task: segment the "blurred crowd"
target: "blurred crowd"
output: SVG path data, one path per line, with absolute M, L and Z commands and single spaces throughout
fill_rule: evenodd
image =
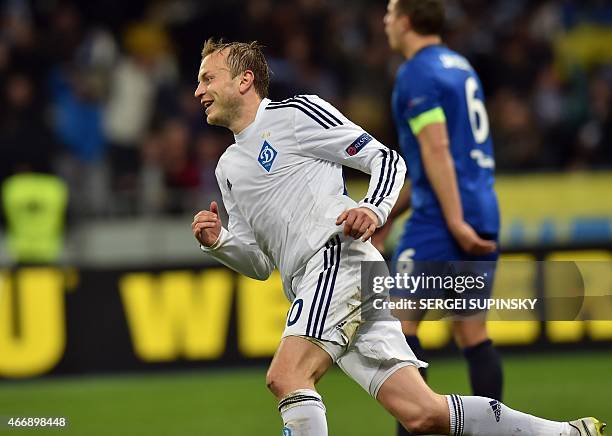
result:
M 233 138 L 228 131 L 207 126 L 198 101 L 193 97 L 203 41 L 212 36 L 235 40 L 257 40 L 264 43 L 272 71 L 271 97 L 278 100 L 299 93 L 316 93 L 338 106 L 348 117 L 394 148 L 397 142 L 390 112 L 390 98 L 395 72 L 402 59 L 388 49 L 382 21 L 387 2 L 371 0 L 225 0 L 221 2 L 189 0 L 109 0 L 103 1 L 5 0 L 1 9 L 0 48 L 0 181 L 19 171 L 52 172 L 68 182 L 71 216 L 87 217 L 192 213 L 219 196 L 214 174 L 217 159 Z M 499 172 L 612 168 L 612 8 L 606 1 L 448 0 L 447 44 L 467 56 L 481 76 L 485 90 Z

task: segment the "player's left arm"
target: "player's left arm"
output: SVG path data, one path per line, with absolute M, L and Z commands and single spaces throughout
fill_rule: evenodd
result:
M 420 147 L 421 155 L 426 174 L 440 204 L 448 228 L 464 251 L 470 254 L 483 255 L 495 251 L 497 243 L 480 238 L 476 232 L 464 219 L 453 157 L 450 151 L 450 144 L 446 124 L 443 120 L 425 125 L 419 129 L 416 134 Z
M 465 252 L 472 254 L 486 254 L 492 252 L 496 249 L 494 242 L 481 239 L 474 230 L 464 219 L 463 211 L 453 157 L 450 150 L 450 141 L 447 130 L 446 115 L 442 106 L 443 95 L 445 88 L 444 84 L 438 80 L 438 76 L 427 65 L 420 65 L 410 70 L 410 76 L 399 82 L 400 90 L 405 102 L 401 116 L 409 125 L 418 142 L 422 161 L 426 174 L 439 203 L 448 228 L 457 242 Z
M 337 219 L 336 225 L 344 224 L 344 233 L 365 241 L 369 239 L 378 227 L 384 225 L 400 193 L 406 175 L 406 166 L 400 154 L 388 148 L 345 117 L 330 104 L 315 96 L 309 96 L 312 105 L 316 105 L 320 113 L 326 114 L 326 118 L 335 121 L 326 128 L 314 123 L 300 112 L 296 110 L 296 135 L 299 146 L 306 153 L 315 157 L 357 169 L 371 175 L 366 197 L 359 202 L 359 207 L 344 211 Z

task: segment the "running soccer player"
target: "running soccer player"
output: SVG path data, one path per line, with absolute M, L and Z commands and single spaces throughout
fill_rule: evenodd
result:
M 384 228 L 372 239 L 379 248 L 395 217 L 412 206 L 412 212 L 392 258 L 392 267 L 397 273 L 409 268 L 413 274 L 418 274 L 420 268 L 431 269 L 431 261 L 465 261 L 466 267 L 484 269 L 489 278 L 484 298 L 490 296 L 495 262 L 498 257 L 499 210 L 494 185 L 494 167 L 493 148 L 480 80 L 468 61 L 462 56 L 442 45 L 441 34 L 445 16 L 443 0 L 390 0 L 384 21 L 390 47 L 407 58 L 398 71 L 392 98 L 392 107 L 402 153 L 407 163 L 411 186 L 403 191 Z M 473 394 L 502 400 L 502 370 L 500 358 L 487 334 L 485 317 L 479 316 L 456 319 L 452 324 L 454 336 L 467 361 Z M 402 320 L 402 327 L 407 342 L 418 358 L 424 357 L 417 333 L 419 317 L 415 320 Z M 408 434 L 399 427 L 398 435 Z
M 382 256 L 368 240 L 378 226 L 383 225 L 399 193 L 406 167 L 400 156 L 383 145 L 345 117 L 328 103 L 316 96 L 300 96 L 277 102 L 268 100 L 269 69 L 261 48 L 255 43 L 225 43 L 208 40 L 204 45 L 195 94 L 204 108 L 208 123 L 226 127 L 234 133 L 235 143 L 228 148 L 218 162 L 216 174 L 229 220 L 227 229 L 222 227 L 216 202 L 194 216 L 192 231 L 203 251 L 238 272 L 261 281 L 267 279 L 275 267 L 280 270 L 285 294 L 292 303 L 281 342 L 267 373 L 267 385 L 279 401 L 285 436 L 327 436 L 326 409 L 314 385 L 334 362 L 376 399 L 407 428 L 418 434 L 471 435 L 511 435 L 519 432 L 532 435 L 583 435 L 574 426 L 586 425 L 594 435 L 602 425 L 590 418 L 568 423 L 549 421 L 515 411 L 490 398 L 435 394 L 425 383 L 417 370 L 427 364 L 416 359 L 403 337 L 399 321 L 363 322 L 360 315 L 360 262 L 368 260 L 382 261 Z M 343 164 L 371 174 L 367 198 L 357 204 L 344 194 L 342 171 Z

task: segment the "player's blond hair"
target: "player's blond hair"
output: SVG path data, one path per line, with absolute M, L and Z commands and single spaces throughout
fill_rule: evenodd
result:
M 254 76 L 254 85 L 256 92 L 260 98 L 267 98 L 268 92 L 270 77 L 270 71 L 266 60 L 262 50 L 263 46 L 256 41 L 252 41 L 247 43 L 237 42 L 225 42 L 221 39 L 217 40 L 213 38 L 209 38 L 205 43 L 201 54 L 203 58 L 211 54 L 223 51 L 228 50 L 225 60 L 233 79 L 234 78 L 248 70 L 252 71 Z

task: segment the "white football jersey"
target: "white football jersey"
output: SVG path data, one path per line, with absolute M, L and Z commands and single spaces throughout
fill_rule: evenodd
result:
M 201 248 L 229 267 L 247 276 L 262 280 L 267 279 L 276 266 L 280 271 L 285 293 L 291 302 L 295 297 L 291 288 L 292 278 L 304 267 L 307 262 L 333 235 L 342 231 L 343 227 L 335 224 L 337 217 L 346 209 L 362 206 L 373 210 L 379 218 L 379 225 L 383 225 L 397 198 L 404 181 L 406 169 L 402 156 L 383 145 L 345 117 L 329 103 L 314 95 L 304 95 L 277 102 L 264 99 L 260 104 L 254 121 L 234 138 L 236 142 L 225 151 L 217 164 L 216 177 L 222 193 L 224 205 L 229 215 L 229 222 L 214 246 Z M 342 166 L 355 168 L 371 175 L 367 197 L 357 203 L 346 195 Z

